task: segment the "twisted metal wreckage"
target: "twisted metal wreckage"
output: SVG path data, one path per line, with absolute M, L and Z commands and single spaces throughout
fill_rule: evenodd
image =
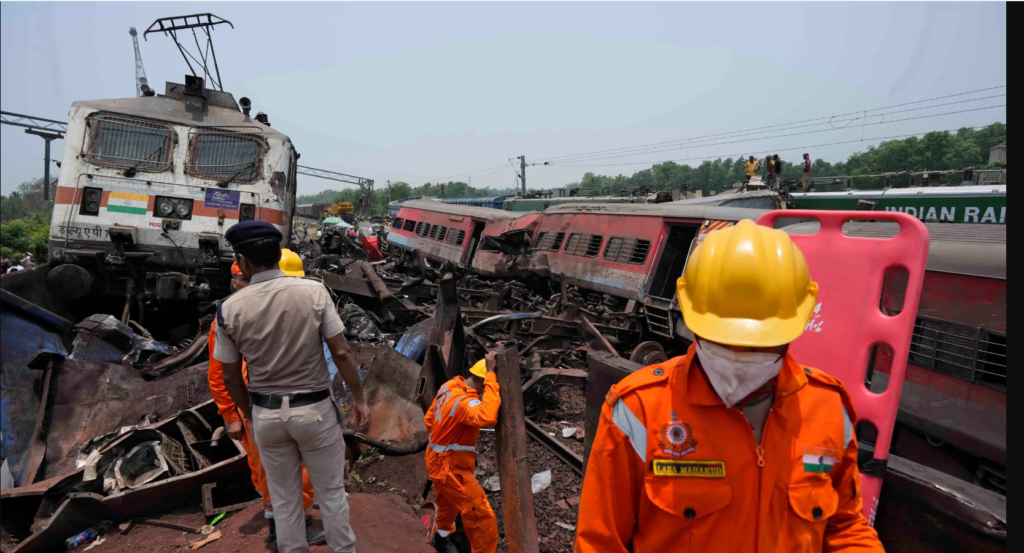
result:
M 668 358 L 662 343 L 640 340 L 632 314 L 608 291 L 589 289 L 578 280 L 553 278 L 549 271 L 533 271 L 524 261 L 533 238 L 526 231 L 481 240 L 508 257 L 503 268 L 514 275 L 501 278 L 482 276 L 460 261 L 428 259 L 420 248 L 381 247 L 342 233 L 328 232 L 318 242 L 293 236 L 293 246 L 309 260 L 307 278 L 319 279 L 332 291 L 363 376 L 371 416 L 368 428 L 345 428 L 349 462 L 371 445 L 388 456 L 421 452 L 427 443 L 423 416 L 439 386 L 489 350 L 498 349 L 503 401 L 497 432 L 505 538 L 512 551 L 530 551 L 537 538 L 526 456 L 527 434 L 581 475 L 606 391 L 630 372 Z M 123 521 L 153 515 L 187 502 L 200 489 L 205 515 L 246 507 L 256 498 L 241 445 L 227 437 L 208 390 L 205 360 L 209 321 L 202 322 L 194 334 L 173 345 L 152 340 L 142 326 L 126 324 L 109 315 L 94 315 L 72 324 L 67 306 L 47 290 L 48 265 L 2 279 L 3 445 L 15 486 L 0 493 L 0 547 L 5 553 L 58 549 L 66 538 L 105 519 Z M 1005 498 L 890 454 L 887 465 L 870 473 L 884 478 L 885 495 L 875 519 L 880 532 L 895 551 L 920 551 L 964 547 L 994 551 L 1005 546 Z M 533 421 L 557 404 L 561 385 L 585 390 L 587 406 L 584 453 L 582 457 L 552 438 Z M 332 390 L 343 414 L 351 398 L 339 377 Z M 871 452 L 864 450 L 864 466 L 872 472 Z M 385 243 L 383 226 L 377 227 L 380 246 Z

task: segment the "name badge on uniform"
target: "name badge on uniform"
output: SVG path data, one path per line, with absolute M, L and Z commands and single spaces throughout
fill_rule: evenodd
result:
M 830 449 L 813 447 L 803 447 L 803 464 L 805 473 L 829 473 L 832 469 L 841 455 L 839 451 Z
M 663 477 L 721 478 L 726 478 L 725 462 L 720 460 L 688 460 L 666 459 L 653 459 L 652 464 L 652 471 L 654 476 Z

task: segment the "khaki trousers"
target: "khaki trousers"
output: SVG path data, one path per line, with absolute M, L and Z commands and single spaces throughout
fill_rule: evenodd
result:
M 802 177 L 802 189 L 804 192 L 808 191 L 809 184 L 810 174 L 805 172 Z
M 319 502 L 327 543 L 333 553 L 354 553 L 356 540 L 350 525 L 349 510 L 344 484 L 345 445 L 341 426 L 333 400 L 329 398 L 315 404 L 291 408 L 286 397 L 280 409 L 265 409 L 258 406 L 253 407 L 253 427 L 256 441 L 259 448 L 274 511 L 279 553 L 306 553 L 310 550 L 306 540 L 303 503 L 302 463 L 304 463 Z

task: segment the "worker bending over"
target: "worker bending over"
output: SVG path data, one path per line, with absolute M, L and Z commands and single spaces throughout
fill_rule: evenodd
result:
M 215 320 L 211 328 L 208 343 L 210 358 L 208 365 L 208 379 L 212 396 L 225 423 L 229 437 L 241 441 L 243 448 L 246 452 L 253 485 L 260 493 L 264 508 L 264 517 L 268 520 L 269 526 L 267 541 L 276 543 L 276 527 L 274 521 L 272 502 L 258 448 L 252 436 L 251 422 L 240 415 L 224 384 L 222 363 L 213 357 L 216 341 L 217 324 Z M 314 490 L 304 465 L 302 471 L 302 483 L 303 507 L 305 514 L 307 543 L 312 546 L 326 543 L 323 532 L 309 528 L 312 522 L 312 505 L 314 501 Z M 283 249 L 279 267 L 287 276 L 304 277 L 304 272 L 301 261 L 295 253 L 287 249 Z M 236 261 L 231 268 L 233 290 L 238 291 L 249 285 L 249 281 L 242 273 Z M 248 386 L 247 367 L 243 358 L 242 365 L 243 378 Z
M 801 335 L 816 305 L 818 286 L 810 277 L 805 258 L 786 233 L 743 220 L 733 227 L 709 233 L 693 252 L 676 287 L 685 324 L 697 338 L 685 355 L 636 371 L 611 388 L 606 397 L 583 484 L 575 553 L 653 553 L 683 551 L 744 553 L 767 552 L 883 552 L 876 533 L 863 516 L 854 426 L 856 417 L 847 391 L 835 377 L 801 364 L 788 353 L 788 345 Z
M 491 352 L 471 367 L 469 379 L 457 376 L 441 386 L 425 417 L 425 424 L 429 434 L 429 443 L 425 458 L 428 474 L 433 484 L 437 506 L 433 544 L 439 553 L 452 553 L 456 551 L 447 538 L 455 529 L 456 514 L 461 513 L 464 528 L 474 553 L 495 553 L 498 543 L 496 518 L 483 490 L 474 477 L 476 446 L 480 428 L 495 425 L 500 404 L 499 387 L 494 373 L 495 353 Z

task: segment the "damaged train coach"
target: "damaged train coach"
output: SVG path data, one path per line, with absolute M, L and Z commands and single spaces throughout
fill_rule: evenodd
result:
M 757 219 L 765 210 L 684 204 L 570 204 L 551 207 L 543 212 L 515 213 L 507 211 L 412 200 L 403 204 L 386 239 L 394 246 L 407 250 L 419 250 L 427 259 L 437 263 L 452 262 L 482 277 L 499 278 L 533 275 L 550 279 L 551 287 L 565 303 L 574 294 L 599 296 L 603 333 L 610 333 L 618 351 L 629 352 L 637 362 L 652 363 L 689 343 L 694 338 L 683 323 L 675 299 L 675 284 L 693 247 L 709 232 L 729 226 L 742 219 Z
M 289 236 L 295 204 L 297 154 L 289 137 L 271 128 L 265 114 L 250 117 L 251 101 L 243 97 L 237 103 L 231 93 L 206 88 L 202 78 L 187 75 L 184 84 L 167 82 L 164 94 L 121 99 L 73 102 L 70 110 L 60 178 L 57 185 L 49 239 L 49 264 L 57 266 L 48 277 L 51 289 L 59 291 L 64 299 L 77 299 L 87 294 L 135 297 L 139 310 L 144 300 L 215 299 L 227 294 L 232 252 L 222 234 L 235 223 L 248 220 L 268 221 Z

